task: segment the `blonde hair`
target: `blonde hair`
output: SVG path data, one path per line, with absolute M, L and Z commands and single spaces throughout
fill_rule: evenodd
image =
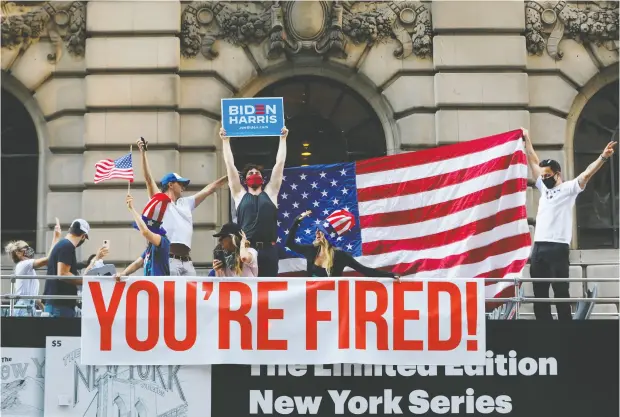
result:
M 240 253 L 240 240 L 238 236 L 234 234 L 230 234 L 231 239 L 233 244 L 235 247 L 235 259 L 234 272 L 236 276 L 241 276 L 242 272 L 242 267 L 243 267 L 241 258 Z
M 12 241 L 8 243 L 5 247 L 5 252 L 9 255 L 10 255 L 15 264 L 19 262 L 19 260 L 16 256 L 16 252 L 24 249 L 29 246 L 28 243 L 22 240 L 18 240 L 20 241 Z
M 334 256 L 334 249 L 332 245 L 325 239 L 324 239 L 320 246 L 325 248 L 326 269 L 328 277 L 329 276 L 331 276 L 331 270 L 333 266 Z

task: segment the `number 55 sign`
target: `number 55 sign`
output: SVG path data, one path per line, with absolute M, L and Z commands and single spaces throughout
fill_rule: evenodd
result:
M 234 137 L 269 136 L 279 136 L 284 125 L 284 121 L 283 98 L 239 98 L 235 99 L 221 99 L 222 126 L 226 131 L 227 136 Z

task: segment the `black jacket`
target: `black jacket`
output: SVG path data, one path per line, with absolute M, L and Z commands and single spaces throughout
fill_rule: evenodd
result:
M 362 274 L 368 277 L 383 277 L 396 278 L 393 273 L 367 267 L 363 266 L 358 262 L 348 253 L 334 247 L 334 258 L 332 267 L 329 276 L 332 277 L 342 277 L 344 268 L 349 267 Z M 290 230 L 285 244 L 288 248 L 305 257 L 307 261 L 307 276 L 312 276 L 312 266 L 316 258 L 319 248 L 312 245 L 303 245 L 295 242 L 295 238 L 301 221 L 301 217 L 297 217 L 294 222 Z

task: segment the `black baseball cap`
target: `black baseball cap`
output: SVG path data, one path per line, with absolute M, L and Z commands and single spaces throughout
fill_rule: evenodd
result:
M 561 172 L 561 168 L 560 164 L 556 160 L 550 159 L 546 159 L 541 161 L 540 160 L 539 167 L 549 167 L 554 173 Z
M 215 237 L 223 237 L 228 236 L 232 234 L 235 235 L 240 236 L 242 231 L 241 227 L 237 224 L 233 222 L 229 222 L 231 223 L 224 224 L 219 232 L 213 235 Z

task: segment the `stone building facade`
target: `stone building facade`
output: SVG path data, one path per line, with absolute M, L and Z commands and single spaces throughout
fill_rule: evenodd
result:
M 378 132 L 357 149 L 354 139 L 346 143 L 348 158 L 378 156 L 463 141 L 522 127 L 529 128 L 539 155 L 562 161 L 565 177 L 573 178 L 583 166 L 580 141 L 589 143 L 588 130 L 580 124 L 588 105 L 615 115 L 615 120 L 601 122 L 609 132 L 607 141 L 618 137 L 618 4 L 613 2 L 433 1 L 357 2 L 353 1 L 241 2 L 98 1 L 2 3 L 2 90 L 22 105 L 34 124 L 38 173 L 36 180 L 28 182 L 37 190 L 32 220 L 38 252 L 48 244 L 55 216 L 66 227 L 72 218 L 85 217 L 93 227 L 90 240 L 81 251 L 87 257 L 103 239 L 111 239 L 110 259 L 120 265 L 136 258 L 145 243 L 131 227 L 124 203 L 125 182 L 93 183 L 94 165 L 98 160 L 122 155 L 140 135 L 150 141 L 149 156 L 156 178 L 171 170 L 191 179 L 194 191 L 225 173 L 218 138 L 220 99 L 228 97 L 252 97 L 282 85 L 287 111 L 299 104 L 314 105 L 316 116 L 343 133 L 355 123 L 355 115 L 365 114 Z M 607 236 L 604 243 L 576 221 L 571 273 L 576 276 L 618 276 L 618 183 L 599 186 L 602 203 L 581 210 L 603 210 L 609 218 L 591 227 Z M 228 190 L 220 190 L 196 211 L 192 256 L 201 266 L 209 263 L 214 242 L 212 231 L 230 218 Z M 147 201 L 136 152 L 136 181 L 132 186 L 139 207 Z M 533 229 L 538 195 L 532 187 L 528 191 L 528 213 Z M 322 91 L 314 103 L 305 103 L 305 93 L 295 96 L 296 82 L 309 92 Z M 3 197 L 3 231 L 7 226 L 6 209 L 18 216 L 22 207 L 8 207 Z M 19 181 L 23 174 L 3 172 L 3 181 Z M 330 114 L 323 111 L 327 106 L 341 107 Z M 614 166 L 609 178 L 617 177 L 617 157 Z

